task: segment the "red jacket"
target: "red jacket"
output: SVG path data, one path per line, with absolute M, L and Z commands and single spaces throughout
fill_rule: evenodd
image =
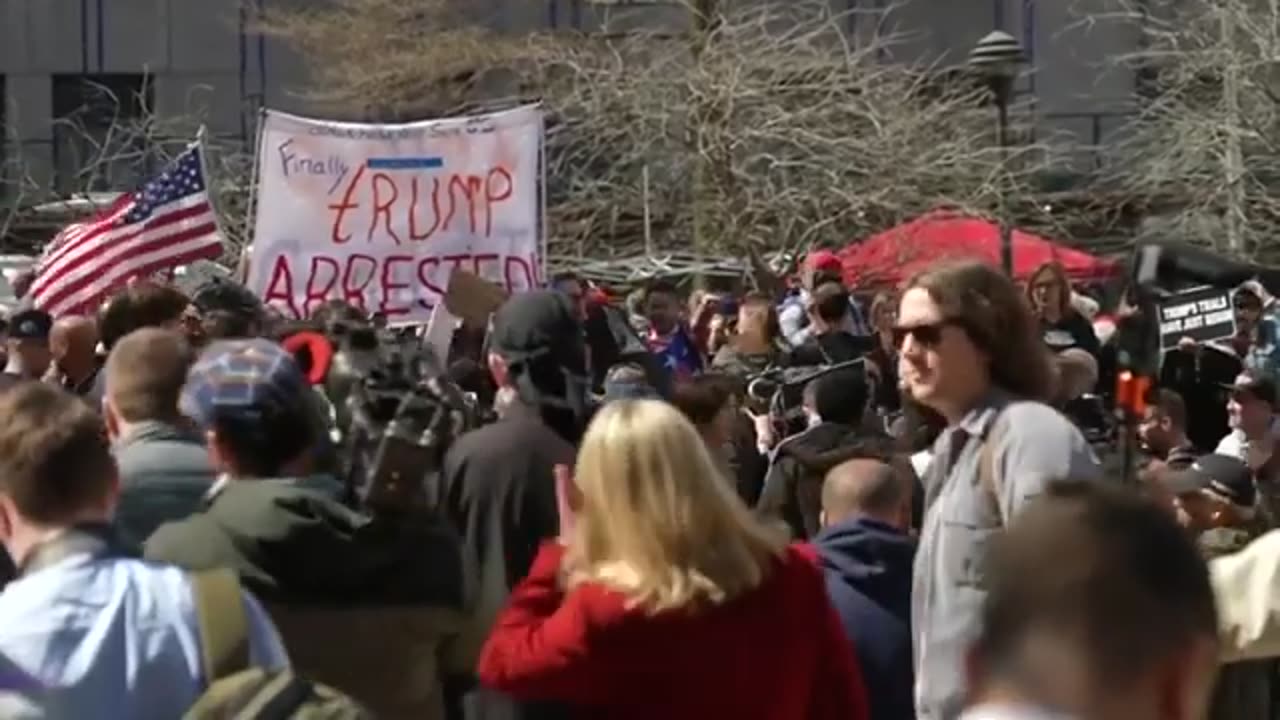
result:
M 760 588 L 698 615 L 675 611 L 652 616 L 641 610 L 627 610 L 623 596 L 597 585 L 581 585 L 566 596 L 557 583 L 563 548 L 551 542 L 543 546 L 524 581 L 514 591 L 486 643 L 479 664 L 480 682 L 524 700 L 558 700 L 581 707 L 593 716 L 671 720 L 721 718 L 737 720 L 865 720 L 868 715 L 865 689 L 854 655 L 828 599 L 812 548 L 794 544 Z

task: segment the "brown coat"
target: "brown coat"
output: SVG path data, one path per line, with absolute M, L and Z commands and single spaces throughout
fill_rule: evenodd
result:
M 474 669 L 482 636 L 468 631 L 468 619 L 460 613 L 446 609 L 397 606 L 363 606 L 358 608 L 302 607 L 267 602 L 265 606 L 280 632 L 295 670 L 313 681 L 343 691 L 373 711 L 377 717 L 389 720 L 442 720 L 445 716 L 441 676 L 470 674 Z

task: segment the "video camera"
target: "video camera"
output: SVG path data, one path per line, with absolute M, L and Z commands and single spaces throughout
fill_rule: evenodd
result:
M 349 390 L 342 402 L 344 412 L 336 413 L 346 419 L 342 431 L 349 501 L 378 515 L 403 515 L 429 511 L 439 506 L 440 495 L 438 478 L 444 454 L 455 438 L 476 425 L 476 403 L 445 377 L 441 362 L 415 337 L 387 329 L 376 329 L 369 325 L 353 325 L 338 333 L 345 351 L 352 353 L 343 371 L 349 374 Z
M 748 400 L 755 411 L 767 411 L 773 420 L 782 430 L 784 437 L 804 430 L 803 390 L 808 383 L 833 373 L 852 370 L 857 370 L 865 373 L 865 358 L 859 358 L 854 360 L 818 366 L 790 367 L 773 367 L 748 378 L 746 388 Z

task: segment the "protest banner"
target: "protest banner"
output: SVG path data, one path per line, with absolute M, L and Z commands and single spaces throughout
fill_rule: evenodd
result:
M 1230 338 L 1236 334 L 1236 325 L 1230 290 L 1209 287 L 1190 290 L 1177 294 L 1162 302 L 1159 307 L 1161 346 L 1166 350 L 1175 348 L 1182 337 L 1188 337 L 1202 343 Z
M 289 316 L 304 317 L 328 299 L 343 299 L 367 311 L 384 313 L 392 324 L 426 323 L 435 305 L 442 301 L 455 270 L 463 270 L 498 284 L 506 293 L 538 287 L 542 274 L 540 185 L 543 124 L 540 108 L 529 106 L 501 113 L 396 125 L 359 124 L 314 120 L 269 111 L 264 115 L 258 150 L 255 234 L 248 269 L 248 288 Z

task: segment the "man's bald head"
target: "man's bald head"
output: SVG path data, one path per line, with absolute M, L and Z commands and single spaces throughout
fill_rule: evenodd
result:
M 81 316 L 67 316 L 57 319 L 50 330 L 49 347 L 55 361 L 63 372 L 77 376 L 90 371 L 96 366 L 96 349 L 98 342 L 98 331 L 96 322 L 92 318 Z
M 879 459 L 853 459 L 836 466 L 827 473 L 822 492 L 822 505 L 825 525 L 831 525 L 859 516 L 866 516 L 899 525 L 910 500 L 911 482 L 904 469 Z
M 97 345 L 97 324 L 92 318 L 83 316 L 66 316 L 58 319 L 54 322 L 50 334 L 51 345 L 60 341 L 66 343 L 80 343 L 89 342 L 91 347 Z

